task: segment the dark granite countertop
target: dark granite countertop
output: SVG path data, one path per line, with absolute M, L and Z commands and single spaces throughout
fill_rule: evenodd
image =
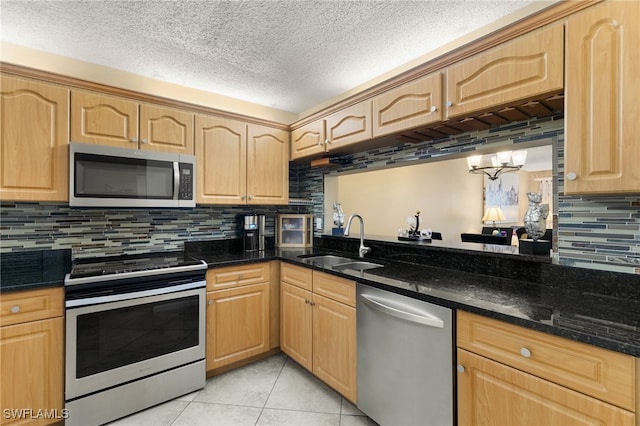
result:
M 312 254 L 334 254 L 353 258 L 357 258 L 357 245 L 349 250 L 335 250 L 335 244 L 326 244 L 331 238 L 322 237 L 326 246 L 309 249 L 279 249 L 248 253 L 241 252 L 229 253 L 200 251 L 199 256 L 212 267 L 272 260 L 280 260 L 308 267 L 339 276 L 353 279 L 358 282 L 455 309 L 468 311 L 529 328 L 634 356 L 640 355 L 640 277 L 554 265 L 544 260 L 527 270 L 532 264 L 531 259 L 525 259 L 524 272 L 504 271 L 501 277 L 479 273 L 477 263 L 485 264 L 488 272 L 497 269 L 487 259 L 484 253 L 479 253 L 479 260 L 469 253 L 464 253 L 470 260 L 456 269 L 420 264 L 426 260 L 408 250 L 399 250 L 395 244 L 376 247 L 367 259 L 385 266 L 365 271 L 345 270 L 340 272 L 307 263 L 302 259 Z M 497 268 L 513 266 L 512 262 L 504 262 L 503 256 L 497 256 Z M 367 240 L 367 245 L 377 246 L 374 242 Z M 450 257 L 449 247 L 442 247 Z M 442 249 L 435 246 L 432 251 Z M 487 251 L 492 257 L 496 253 Z
M 58 287 L 63 285 L 64 278 L 71 268 L 71 249 L 57 250 L 19 251 L 8 253 L 2 253 L 0 256 L 0 292 L 16 291 L 50 287 Z

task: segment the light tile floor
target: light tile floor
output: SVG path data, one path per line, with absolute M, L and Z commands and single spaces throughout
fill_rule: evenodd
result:
M 159 405 L 111 423 L 110 426 L 180 426 L 274 425 L 317 426 L 373 426 L 377 424 L 367 417 L 353 405 L 296 363 L 283 354 L 279 354 L 209 379 L 204 389 Z

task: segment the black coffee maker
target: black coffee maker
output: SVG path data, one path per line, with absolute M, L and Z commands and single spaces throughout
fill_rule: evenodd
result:
M 245 251 L 260 251 L 265 249 L 265 215 L 255 214 L 243 216 L 242 222 L 243 234 L 243 246 Z

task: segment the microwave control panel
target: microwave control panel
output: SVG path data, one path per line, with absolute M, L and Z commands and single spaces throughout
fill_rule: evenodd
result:
M 193 198 L 194 187 L 193 182 L 193 164 L 185 163 L 180 163 L 179 166 L 180 175 L 180 179 L 178 199 L 181 200 L 192 200 Z

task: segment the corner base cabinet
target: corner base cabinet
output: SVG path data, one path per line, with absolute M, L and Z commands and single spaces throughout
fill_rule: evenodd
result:
M 461 311 L 458 311 L 457 373 L 458 389 L 458 425 L 507 425 L 514 426 L 537 425 L 553 426 L 590 425 L 637 426 L 636 400 L 634 395 L 637 390 L 635 369 L 637 361 L 633 357 Z
M 281 349 L 293 359 L 352 402 L 356 403 L 357 399 L 355 282 L 295 265 L 281 263 Z

